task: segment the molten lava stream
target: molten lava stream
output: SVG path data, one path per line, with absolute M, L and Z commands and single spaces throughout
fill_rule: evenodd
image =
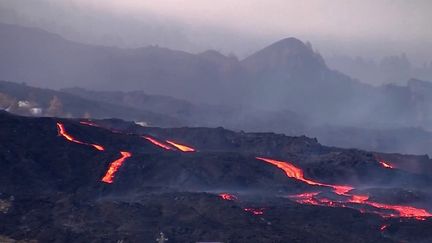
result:
M 171 146 L 166 145 L 161 142 L 160 142 L 157 140 L 148 136 L 144 136 L 142 137 L 149 141 L 155 145 L 167 150 L 173 150 L 173 148 L 169 147 Z
M 380 160 L 381 161 L 378 161 L 380 164 L 381 165 L 385 168 L 393 169 L 396 167 L 394 166 L 390 163 L 389 162 Z
M 315 185 L 331 187 L 336 194 L 344 196 L 348 198 L 348 201 L 335 200 L 331 200 L 327 198 L 319 198 L 315 197 L 320 193 L 315 192 L 309 193 L 304 193 L 291 196 L 293 199 L 299 203 L 306 204 L 327 206 L 338 207 L 348 207 L 349 203 L 353 203 L 371 206 L 380 209 L 397 212 L 398 214 L 381 212 L 375 212 L 384 217 L 408 217 L 422 220 L 426 217 L 432 217 L 432 214 L 427 211 L 427 210 L 410 206 L 387 204 L 369 201 L 369 195 L 358 195 L 349 193 L 354 187 L 342 185 L 333 185 L 316 182 L 305 178 L 302 170 L 287 162 L 270 159 L 267 158 L 257 157 L 257 159 L 274 165 L 283 170 L 288 177 L 297 179 L 311 185 Z
M 225 200 L 229 200 L 232 201 L 237 200 L 237 197 L 234 195 L 226 193 L 223 193 L 219 194 L 220 197 Z
M 333 185 L 316 182 L 305 178 L 302 169 L 298 168 L 290 163 L 282 161 L 279 161 L 271 159 L 259 157 L 256 157 L 256 159 L 272 164 L 276 166 L 284 171 L 288 177 L 297 179 L 298 180 L 302 181 L 310 185 L 324 186 L 332 188 L 336 194 L 343 195 L 355 188 L 350 186 L 342 185 Z
M 187 146 L 185 145 L 179 144 L 169 140 L 166 140 L 166 142 L 170 144 L 180 150 L 184 152 L 195 152 L 195 149 Z
M 59 134 L 59 135 L 63 136 L 66 140 L 76 143 L 86 145 L 91 146 L 95 148 L 100 151 L 104 151 L 104 147 L 100 146 L 102 145 L 92 144 L 86 143 L 75 139 L 69 134 L 66 131 L 64 127 L 64 124 L 57 122 L 57 126 Z
M 131 157 L 133 155 L 129 152 L 127 152 L 121 151 L 121 157 L 111 163 L 109 168 L 105 175 L 102 179 L 103 182 L 111 184 L 112 183 L 113 183 L 115 175 L 118 170 L 122 165 L 126 159 Z

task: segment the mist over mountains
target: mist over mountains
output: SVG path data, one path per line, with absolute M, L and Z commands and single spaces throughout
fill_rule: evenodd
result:
M 366 83 L 374 85 L 393 84 L 406 85 L 407 81 L 408 80 L 414 77 L 425 80 L 432 80 L 432 62 L 425 62 L 421 65 L 415 65 L 405 53 L 400 55 L 396 55 L 386 56 L 376 60 L 365 57 L 358 56 L 354 58 L 354 57 L 345 56 L 341 55 L 337 56 L 329 56 L 327 59 L 328 65 L 341 71 Z
M 33 86 L 55 89 L 61 89 L 79 99 L 83 99 L 101 104 L 128 108 L 120 113 L 110 112 L 100 113 L 78 107 L 79 112 L 72 112 L 74 117 L 80 117 L 87 112 L 97 118 L 117 117 L 145 122 L 150 125 L 169 126 L 183 125 L 196 126 L 223 126 L 233 129 L 253 131 L 272 131 L 295 135 L 315 136 L 331 145 L 395 152 L 428 153 L 431 141 L 429 131 L 432 118 L 431 83 L 412 78 L 405 86 L 392 85 L 374 86 L 368 85 L 328 67 L 324 59 L 311 45 L 294 38 L 285 38 L 266 47 L 241 60 L 234 56 L 226 56 L 216 51 L 211 50 L 196 54 L 154 46 L 132 49 L 128 49 L 82 44 L 66 40 L 60 36 L 38 29 L 5 24 L 0 24 L 0 79 L 26 83 Z M 416 138 L 404 140 L 404 136 L 414 129 L 425 138 L 419 148 L 408 145 Z M 379 136 L 370 128 L 382 131 Z M 396 144 L 391 138 L 395 133 L 397 138 Z M 334 130 L 337 137 L 327 131 Z

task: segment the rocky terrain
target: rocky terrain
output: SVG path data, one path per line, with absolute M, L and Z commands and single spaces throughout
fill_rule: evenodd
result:
M 22 117 L 0 112 L 0 161 L 2 169 L 0 180 L 0 238 L 2 242 L 153 242 L 162 231 L 170 242 L 220 241 L 227 242 L 428 242 L 432 240 L 431 227 L 430 189 L 431 175 L 429 171 L 417 169 L 432 163 L 428 157 L 373 153 L 354 149 L 344 149 L 322 146 L 314 139 L 303 137 L 292 137 L 271 133 L 253 133 L 235 132 L 220 128 L 162 128 L 144 127 L 119 120 L 80 120 Z

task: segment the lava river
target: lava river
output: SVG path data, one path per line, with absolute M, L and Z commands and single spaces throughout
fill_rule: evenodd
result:
M 133 155 L 129 152 L 121 151 L 121 157 L 111 163 L 109 168 L 105 175 L 102 179 L 103 182 L 108 183 L 113 183 L 115 175 L 117 171 L 122 165 L 126 159 L 131 157 Z
M 194 148 L 168 140 L 165 140 L 166 144 L 154 138 L 147 136 L 143 136 L 143 138 L 144 138 L 155 145 L 162 148 L 166 150 L 179 150 L 183 152 L 195 152 L 196 150 Z
M 385 168 L 387 168 L 392 169 L 396 167 L 390 163 L 389 162 L 380 160 L 379 163 Z
M 131 152 L 120 151 L 121 157 L 115 161 L 111 162 L 109 168 L 104 176 L 101 180 L 102 181 L 110 184 L 114 182 L 114 178 L 116 173 L 118 170 L 122 165 L 126 159 L 132 156 Z M 95 148 L 100 151 L 104 151 L 105 149 L 101 145 L 86 143 L 75 139 L 73 136 L 66 132 L 66 128 L 65 130 L 64 124 L 58 122 L 57 125 L 58 131 L 60 135 L 64 137 L 68 141 L 80 144 L 91 146 Z M 87 123 L 81 122 L 79 123 L 86 125 L 95 126 L 97 125 L 91 125 L 91 123 Z
M 237 197 L 231 194 L 226 193 L 222 193 L 218 195 L 222 198 L 222 199 L 232 201 L 237 200 Z
M 195 149 L 185 145 L 179 144 L 169 140 L 166 140 L 167 143 L 170 144 L 180 150 L 184 152 L 195 152 Z
M 344 200 L 332 200 L 328 198 L 320 196 L 320 192 L 308 192 L 296 195 L 289 196 L 298 203 L 305 204 L 338 207 L 352 207 L 353 204 L 371 206 L 368 208 L 363 209 L 360 211 L 367 211 L 378 214 L 384 217 L 412 217 L 420 220 L 432 216 L 427 210 L 410 206 L 386 204 L 377 202 L 369 201 L 369 195 L 359 195 L 350 193 L 355 187 L 344 185 L 335 185 L 322 183 L 307 179 L 304 176 L 303 170 L 287 162 L 274 160 L 268 158 L 256 157 L 256 159 L 272 164 L 283 170 L 288 177 L 296 179 L 310 185 L 329 187 L 333 189 L 334 193 L 343 196 Z M 368 209 L 371 207 L 375 209 Z
M 427 210 L 410 206 L 386 204 L 377 202 L 370 201 L 368 195 L 361 195 L 351 193 L 354 187 L 347 185 L 336 185 L 323 183 L 305 178 L 303 170 L 288 162 L 260 157 L 255 158 L 273 165 L 283 170 L 288 177 L 296 179 L 304 183 L 315 186 L 319 186 L 331 188 L 334 193 L 338 195 L 340 199 L 330 199 L 322 196 L 320 192 L 307 192 L 289 197 L 299 203 L 306 204 L 339 207 L 348 207 L 358 208 L 360 204 L 364 206 L 361 210 L 379 214 L 384 217 L 413 217 L 419 219 L 432 216 Z M 115 175 L 118 170 L 126 160 L 132 156 L 131 152 L 121 151 L 121 157 L 110 163 L 109 169 L 101 180 L 106 183 L 113 183 Z M 154 138 L 147 136 L 143 137 L 150 142 L 166 150 L 178 150 L 184 152 L 195 152 L 194 148 L 167 140 L 161 142 Z M 70 142 L 91 146 L 100 151 L 105 151 L 104 147 L 96 144 L 85 143 L 76 139 L 66 132 L 64 125 L 58 122 L 57 127 L 60 135 Z M 221 193 L 220 197 L 225 200 L 237 200 L 236 196 L 225 193 Z M 383 161 L 378 162 L 385 168 L 395 168 L 390 163 Z M 250 208 L 244 210 L 257 214 L 262 214 L 263 209 L 253 210 Z M 88 123 L 81 124 L 91 125 Z M 352 205 L 357 205 L 356 207 Z
M 58 130 L 60 136 L 62 136 L 67 140 L 71 142 L 78 143 L 76 144 L 81 144 L 91 146 L 100 151 L 104 151 L 104 147 L 103 147 L 100 145 L 87 143 L 77 140 L 74 138 L 69 134 L 67 132 L 64 126 L 64 124 L 57 122 L 57 126 Z

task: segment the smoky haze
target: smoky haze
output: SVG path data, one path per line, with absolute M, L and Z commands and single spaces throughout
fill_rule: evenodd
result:
M 137 1 L 68 0 L 64 1 L 45 0 L 23 1 L 1 0 L 0 5 L 0 79 L 16 82 L 24 82 L 31 86 L 59 90 L 75 96 L 73 98 L 51 91 L 49 96 L 68 97 L 74 112 L 56 111 L 57 116 L 115 117 L 132 120 L 143 120 L 143 124 L 179 126 L 220 126 L 251 131 L 272 131 L 295 135 L 315 136 L 326 144 L 391 152 L 431 153 L 432 91 L 432 77 L 431 48 L 432 34 L 428 25 L 432 22 L 430 1 L 265 1 L 217 1 L 155 1 L 151 2 Z M 52 105 L 47 100 L 37 101 L 39 91 L 28 87 L 16 87 L 8 83 L 1 90 L 7 94 L 2 108 L 10 108 L 17 99 L 34 99 L 34 103 L 46 110 Z M 82 99 L 92 100 L 94 105 L 91 110 L 82 110 Z M 54 99 L 53 104 L 65 102 L 65 98 Z M 108 103 L 117 105 L 110 112 Z M 422 140 L 417 146 L 412 142 Z M 98 105 L 105 110 L 95 109 Z
M 426 62 L 430 62 L 432 35 L 429 25 L 432 21 L 432 3 L 427 0 L 404 1 L 400 0 L 330 1 L 320 0 L 302 1 L 284 0 L 260 1 L 256 0 L 248 1 L 200 1 L 196 0 L 184 1 L 147 1 L 129 0 L 125 1 L 87 0 L 67 0 L 63 1 L 45 0 L 22 1 L 2 0 L 0 4 L 2 11 L 0 21 L 35 26 L 58 33 L 67 38 L 81 42 L 129 47 L 138 47 L 155 44 L 172 48 L 196 52 L 212 49 L 220 50 L 226 53 L 233 52 L 242 57 L 276 40 L 291 36 L 310 41 L 326 56 L 345 55 L 352 56 L 365 55 L 374 59 L 389 55 L 407 54 L 417 66 Z

